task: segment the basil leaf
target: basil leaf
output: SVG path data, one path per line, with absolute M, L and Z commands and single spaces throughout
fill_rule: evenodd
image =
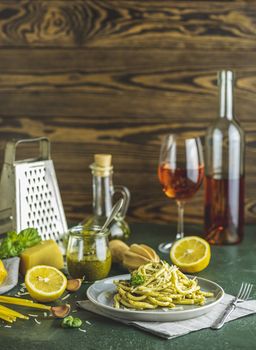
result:
M 37 229 L 33 228 L 28 228 L 23 230 L 18 234 L 14 231 L 8 232 L 6 238 L 4 238 L 0 244 L 0 259 L 3 259 L 18 256 L 27 248 L 33 246 L 41 241 L 41 237 L 39 235 Z
M 136 273 L 132 275 L 130 281 L 131 285 L 135 287 L 140 285 L 144 283 L 145 279 L 143 276 L 138 273 Z
M 82 320 L 78 318 L 76 318 L 72 316 L 68 316 L 64 318 L 61 324 L 62 327 L 65 328 L 79 328 L 82 324 Z

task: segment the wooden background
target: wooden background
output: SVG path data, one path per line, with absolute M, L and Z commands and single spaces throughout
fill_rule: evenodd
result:
M 13 137 L 24 138 L 46 135 L 52 142 L 52 155 L 55 165 L 67 218 L 71 220 L 78 220 L 91 213 L 91 179 L 88 167 L 95 152 L 112 152 L 115 169 L 114 183 L 127 185 L 133 194 L 128 216 L 131 221 L 148 221 L 166 223 L 176 219 L 176 206 L 162 194 L 156 175 L 156 171 L 161 136 L 168 131 L 180 131 L 190 135 L 203 136 L 208 125 L 216 117 L 218 108 L 216 81 L 216 70 L 224 68 L 231 68 L 237 71 L 236 106 L 237 114 L 246 132 L 247 147 L 246 186 L 246 222 L 256 222 L 256 1 L 241 1 L 93 0 L 18 0 L 1 0 L 0 6 L 0 145 L 2 153 L 7 140 Z M 203 189 L 186 206 L 186 221 L 202 223 L 203 201 Z

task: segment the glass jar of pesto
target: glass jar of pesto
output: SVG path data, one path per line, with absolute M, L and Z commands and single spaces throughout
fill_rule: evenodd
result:
M 108 276 L 111 267 L 112 259 L 108 244 L 108 237 L 111 232 L 107 229 L 102 231 L 100 226 L 94 225 L 85 228 L 83 225 L 79 225 L 72 228 L 69 232 L 69 237 L 67 251 L 67 266 L 69 274 L 74 278 L 83 278 L 87 281 L 94 281 L 102 279 Z

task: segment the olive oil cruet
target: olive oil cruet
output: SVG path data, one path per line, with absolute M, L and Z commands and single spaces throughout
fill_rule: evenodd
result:
M 113 221 L 109 228 L 110 232 L 110 239 L 116 238 L 126 240 L 130 234 L 130 229 L 128 224 L 125 220 L 125 216 L 130 202 L 130 191 L 125 186 L 113 186 L 113 177 L 112 154 L 94 154 L 94 163 L 89 166 L 92 172 L 93 207 L 93 215 L 82 222 L 83 227 L 94 225 L 102 226 L 112 209 L 113 203 L 113 197 L 116 196 L 123 198 L 123 206 L 121 210 Z

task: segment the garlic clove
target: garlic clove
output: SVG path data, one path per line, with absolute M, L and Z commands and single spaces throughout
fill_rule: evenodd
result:
M 56 306 L 51 307 L 51 311 L 53 316 L 57 318 L 64 318 L 69 315 L 71 308 L 72 307 L 68 304 L 64 304 L 66 305 Z
M 67 290 L 70 292 L 74 292 L 79 290 L 81 286 L 82 282 L 82 279 L 69 279 L 71 280 L 67 280 L 67 284 L 66 289 Z

